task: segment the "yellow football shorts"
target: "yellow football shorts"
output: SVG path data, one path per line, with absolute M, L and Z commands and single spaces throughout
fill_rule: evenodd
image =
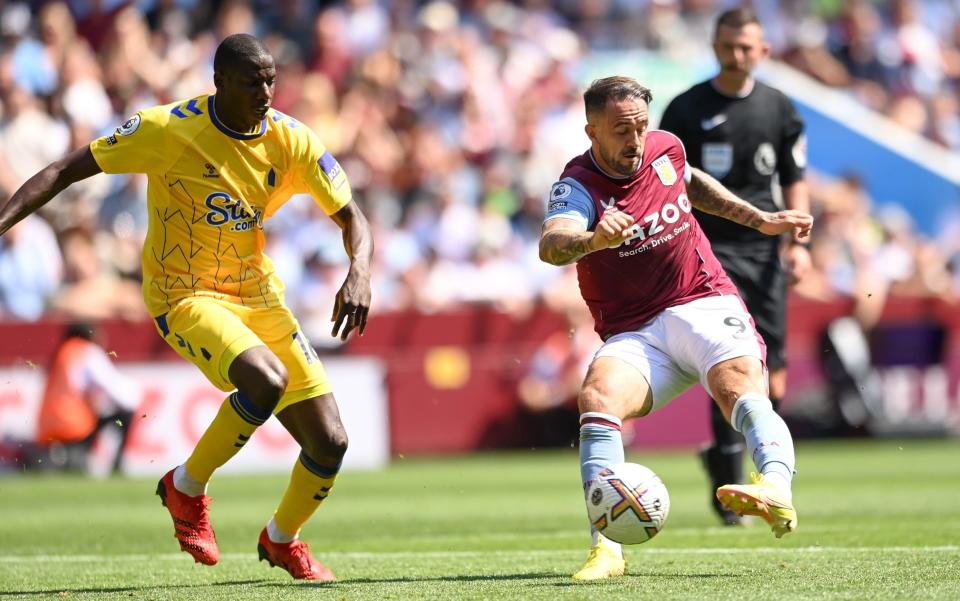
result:
M 181 300 L 167 313 L 155 318 L 155 323 L 161 335 L 179 355 L 196 365 L 214 386 L 228 393 L 236 388 L 229 380 L 228 371 L 231 364 L 245 350 L 264 344 L 279 358 L 288 371 L 288 385 L 273 414 L 294 403 L 331 392 L 332 388 L 323 366 L 292 313 L 284 306 L 265 308 L 253 308 L 210 297 L 197 296 Z

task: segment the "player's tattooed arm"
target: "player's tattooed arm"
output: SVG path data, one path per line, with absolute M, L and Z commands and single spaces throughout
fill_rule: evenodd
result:
M 631 229 L 635 222 L 629 214 L 616 210 L 605 212 L 593 231 L 586 231 L 581 223 L 571 219 L 559 218 L 548 220 L 543 226 L 539 247 L 541 261 L 555 265 L 566 265 L 577 261 L 584 256 L 595 251 L 618 246 L 635 233 Z
M 693 206 L 704 212 L 719 216 L 740 224 L 757 230 L 767 235 L 776 235 L 792 232 L 795 239 L 801 242 L 808 239 L 813 223 L 813 217 L 806 212 L 792 209 L 784 210 L 772 213 L 761 210 L 733 194 L 715 179 L 698 168 L 691 168 L 691 180 L 687 187 L 689 198 Z
M 544 225 L 542 230 L 539 247 L 539 255 L 541 260 L 547 263 L 560 266 L 573 263 L 594 250 L 589 246 L 594 233 L 582 229 L 576 221 L 559 218 L 547 221 Z
M 713 177 L 699 169 L 691 167 L 691 180 L 687 187 L 691 203 L 698 210 L 725 218 L 736 223 L 759 230 L 764 221 L 763 216 L 764 212 L 732 193 Z

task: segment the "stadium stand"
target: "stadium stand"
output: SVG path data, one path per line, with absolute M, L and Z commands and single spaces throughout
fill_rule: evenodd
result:
M 215 39 L 230 31 L 249 30 L 265 37 L 282 65 L 275 105 L 313 127 L 341 161 L 379 230 L 375 293 L 380 311 L 415 307 L 435 311 L 479 302 L 522 313 L 560 275 L 536 261 L 534 250 L 545 190 L 560 167 L 557 160 L 586 144 L 578 134 L 565 139 L 551 132 L 580 130 L 560 124 L 580 119 L 578 90 L 591 63 L 607 50 L 641 50 L 681 60 L 704 61 L 712 16 L 731 2 L 557 2 L 385 3 L 363 0 L 327 4 L 242 1 L 114 2 L 92 3 L 103 12 L 93 15 L 85 2 L 6 3 L 0 14 L 0 97 L 2 101 L 0 190 L 7 195 L 29 174 L 89 136 L 109 131 L 140 107 L 177 98 L 207 81 Z M 756 2 L 777 57 L 888 117 L 897 124 L 954 150 L 958 147 L 957 91 L 960 80 L 960 16 L 951 4 L 909 0 L 881 3 L 854 0 L 842 3 Z M 44 256 L 24 256 L 8 238 L 0 249 L 0 319 L 145 317 L 138 298 L 138 253 L 145 223 L 143 181 L 102 176 L 43 209 L 45 223 L 22 227 L 29 248 L 44 249 Z M 307 305 L 340 279 L 339 265 L 328 262 L 337 232 L 311 222 L 311 203 L 302 202 L 300 212 L 272 222 L 272 253 L 290 284 L 292 305 L 315 335 L 323 330 L 328 308 Z M 865 208 L 874 220 L 860 253 L 866 262 L 900 256 L 898 273 L 880 274 L 893 282 L 922 281 L 931 294 L 955 295 L 957 249 L 951 235 L 891 238 L 876 207 Z M 850 290 L 824 252 L 817 253 L 823 285 L 817 294 L 848 295 Z M 816 207 L 823 216 L 834 210 L 837 183 L 814 180 Z M 30 297 L 12 291 L 24 285 L 23 272 L 35 273 Z M 42 280 L 33 263 L 42 263 L 47 273 Z M 844 231 L 849 244 L 857 234 Z

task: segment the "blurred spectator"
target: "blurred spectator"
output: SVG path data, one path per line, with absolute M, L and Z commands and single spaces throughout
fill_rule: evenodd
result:
M 9 2 L 0 11 L 0 37 L 2 37 L 2 47 L 11 51 L 12 74 L 17 85 L 27 90 L 32 94 L 48 95 L 54 91 L 58 82 L 59 57 L 46 51 L 44 44 L 33 37 L 31 30 L 31 14 L 28 4 L 21 2 Z
M 53 117 L 43 109 L 40 102 L 32 93 L 9 78 L 8 56 L 0 56 L 0 99 L 3 103 L 4 112 L 0 125 L 0 154 L 6 167 L 2 182 L 4 196 L 8 196 L 24 181 L 35 172 L 58 159 L 67 152 L 70 139 L 69 128 L 61 121 Z
M 108 264 L 104 259 L 105 254 L 111 252 L 112 248 L 98 248 L 98 236 L 88 229 L 78 227 L 65 231 L 61 236 L 61 245 L 64 250 L 65 268 L 64 284 L 51 301 L 51 309 L 62 316 L 73 319 L 98 320 L 114 317 L 135 320 L 150 318 L 143 307 L 139 282 L 120 277 L 116 271 L 108 268 Z M 100 242 L 111 242 L 107 238 L 99 237 Z
M 91 0 L 6 3 L 0 9 L 0 195 L 5 198 L 23 179 L 84 141 L 114 128 L 141 107 L 172 101 L 208 87 L 213 50 L 221 37 L 242 30 L 262 35 L 279 61 L 275 106 L 313 129 L 349 172 L 356 196 L 378 229 L 374 282 L 380 308 L 440 310 L 466 303 L 492 303 L 503 310 L 523 312 L 560 277 L 536 260 L 536 245 L 547 191 L 564 158 L 586 148 L 579 87 L 601 69 L 615 68 L 618 51 L 649 52 L 651 70 L 660 58 L 695 65 L 709 55 L 710 26 L 717 13 L 736 4 L 729 0 L 503 0 L 404 2 L 356 0 L 317 3 L 306 0 Z M 953 149 L 960 148 L 960 4 L 917 0 L 815 2 L 758 0 L 752 3 L 760 14 L 777 58 L 847 92 L 906 128 Z M 44 221 L 24 228 L 26 241 L 0 249 L 0 296 L 0 319 L 37 319 L 49 311 L 90 318 L 140 315 L 129 300 L 139 277 L 139 252 L 146 222 L 143 179 L 101 176 L 69 189 L 41 212 Z M 875 319 L 888 290 L 941 293 L 948 256 L 960 256 L 947 244 L 887 230 L 870 204 L 859 208 L 848 183 L 821 181 L 812 192 L 822 215 L 813 251 L 821 268 L 802 291 L 819 299 L 877 290 L 860 308 L 865 324 Z M 337 231 L 309 227 L 315 216 L 309 209 L 267 223 L 271 255 L 286 278 L 293 311 L 312 317 L 315 330 L 326 330 L 327 311 L 303 291 L 326 287 L 340 266 L 328 263 L 323 249 L 339 242 Z M 882 273 L 880 266 L 902 265 L 905 274 Z M 56 245 L 68 251 L 65 279 Z
M 835 54 L 851 78 L 883 88 L 886 77 L 886 69 L 878 57 L 877 41 L 881 30 L 881 20 L 877 10 L 873 5 L 866 2 L 847 2 L 840 17 L 836 22 Z M 877 105 L 873 108 L 878 108 L 883 105 Z
M 814 268 L 811 274 L 796 286 L 796 291 L 804 296 L 826 301 L 844 297 L 855 299 L 853 314 L 865 330 L 871 329 L 879 319 L 889 290 L 889 282 L 877 269 L 878 263 L 872 259 L 881 239 L 881 227 L 871 218 L 872 202 L 856 175 L 851 175 L 837 182 L 814 182 L 811 201 L 817 215 L 811 247 L 811 256 Z
M 921 20 L 922 8 L 916 0 L 892 0 L 890 10 L 890 27 L 878 40 L 879 51 L 882 62 L 892 69 L 892 81 L 895 91 L 907 93 L 919 94 L 926 97 L 937 91 L 943 79 L 943 58 L 938 38 Z
M 84 2 L 74 2 L 72 7 L 76 12 L 78 33 L 88 41 L 95 51 L 100 51 L 108 41 L 112 27 L 118 14 L 129 2 L 125 0 L 88 0 Z
M 579 438 L 579 422 L 578 393 L 589 364 L 601 342 L 593 328 L 593 320 L 584 303 L 568 302 L 562 308 L 567 329 L 555 331 L 535 350 L 525 373 L 518 384 L 517 392 L 520 405 L 519 419 L 523 425 L 524 439 L 537 446 L 570 446 Z
M 41 217 L 29 216 L 11 229 L 0 240 L 0 319 L 32 321 L 39 319 L 44 313 L 51 298 L 63 281 L 63 261 L 52 229 Z
M 346 0 L 346 7 L 344 28 L 347 38 L 347 44 L 352 54 L 362 56 L 368 55 L 378 49 L 389 33 L 390 24 L 388 15 L 386 11 L 377 0 Z
M 954 151 L 960 151 L 960 101 L 955 91 L 943 90 L 931 99 L 931 138 L 950 149 Z
M 70 325 L 60 346 L 55 352 L 48 374 L 38 417 L 37 445 L 47 450 L 53 463 L 58 467 L 88 469 L 87 458 L 98 436 L 105 428 L 114 426 L 120 431 L 120 439 L 110 465 L 113 472 L 119 472 L 122 464 L 122 456 L 134 411 L 140 403 L 142 394 L 134 382 L 118 371 L 105 351 L 95 341 L 95 332 L 90 324 L 78 322 Z
M 318 14 L 314 23 L 312 48 L 313 52 L 308 64 L 311 70 L 326 76 L 341 94 L 346 90 L 347 79 L 353 65 L 354 59 L 346 35 L 346 17 L 340 8 L 333 7 L 325 9 Z

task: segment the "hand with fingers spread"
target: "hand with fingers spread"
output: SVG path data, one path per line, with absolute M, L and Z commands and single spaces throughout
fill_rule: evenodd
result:
M 814 220 L 813 216 L 805 212 L 796 210 L 783 210 L 776 212 L 764 214 L 764 221 L 757 229 L 761 232 L 768 235 L 777 235 L 792 232 L 794 241 L 804 242 L 809 239 Z
M 331 335 L 345 341 L 352 330 L 356 327 L 361 337 L 365 329 L 371 300 L 370 274 L 357 269 L 351 268 L 344 283 L 337 294 L 331 320 L 334 324 Z

